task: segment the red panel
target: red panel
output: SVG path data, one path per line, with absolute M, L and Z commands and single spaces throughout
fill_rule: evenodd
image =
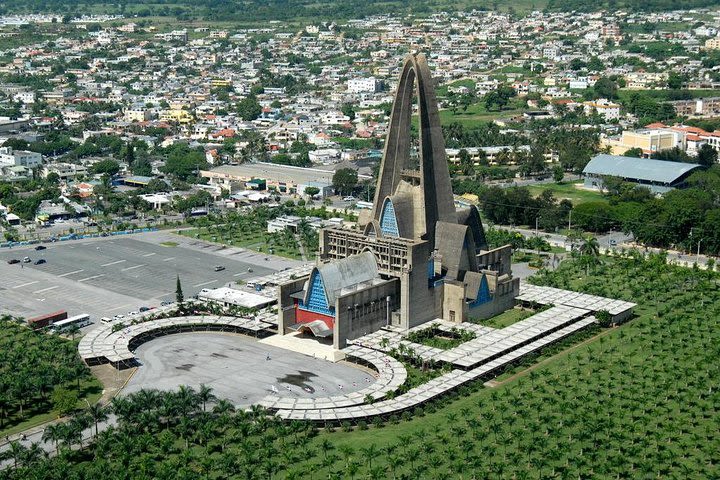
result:
M 304 310 L 299 308 L 297 304 L 295 305 L 296 323 L 308 323 L 316 320 L 320 320 L 324 321 L 328 328 L 332 329 L 334 326 L 334 317 Z

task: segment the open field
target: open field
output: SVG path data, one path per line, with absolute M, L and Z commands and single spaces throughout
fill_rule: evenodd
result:
M 162 301 L 174 301 L 176 275 L 180 276 L 185 296 L 191 296 L 203 288 L 219 287 L 226 283 L 266 274 L 295 263 L 289 260 L 278 263 L 275 257 L 270 261 L 256 253 L 201 243 L 163 232 L 49 244 L 46 250 L 37 252 L 30 247 L 0 250 L 0 288 L 4 289 L 0 304 L 4 313 L 27 317 L 64 309 L 71 315 L 89 313 L 93 320 L 138 309 L 141 305 L 156 306 Z M 6 261 L 11 258 L 22 258 L 27 255 L 32 259 L 43 258 L 48 261 L 44 264 L 7 265 Z M 214 272 L 214 265 L 226 266 L 224 271 Z
M 568 199 L 575 205 L 592 201 L 607 201 L 599 192 L 576 188 L 574 183 L 569 183 L 563 182 L 559 184 L 555 183 L 539 184 L 527 186 L 533 196 L 539 196 L 543 191 L 548 190 L 552 191 L 558 200 Z

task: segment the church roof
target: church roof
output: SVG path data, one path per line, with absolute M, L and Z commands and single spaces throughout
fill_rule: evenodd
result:
M 342 289 L 366 282 L 378 277 L 378 271 L 375 256 L 370 252 L 365 252 L 318 266 L 316 268 L 323 282 L 329 305 L 333 306 Z

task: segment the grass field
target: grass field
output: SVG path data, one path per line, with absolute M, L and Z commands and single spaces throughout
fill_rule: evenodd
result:
M 200 228 L 180 231 L 182 235 L 231 246 L 243 248 L 263 253 L 269 253 L 293 259 L 300 260 L 301 256 L 298 246 L 295 242 L 288 239 L 281 241 L 280 236 L 276 234 L 270 234 L 263 231 L 242 232 L 238 231 L 229 234 L 221 235 L 215 232 L 211 232 L 205 227 Z
M 592 201 L 608 201 L 598 192 L 576 188 L 574 183 L 563 182 L 561 183 L 553 183 L 533 185 L 527 187 L 534 196 L 540 195 L 543 191 L 548 190 L 552 191 L 558 200 L 567 199 L 571 201 L 575 205 Z
M 483 320 L 474 320 L 475 323 L 495 328 L 503 328 L 529 317 L 535 313 L 529 310 L 522 310 L 517 308 L 513 308 L 491 318 Z
M 29 416 L 25 419 L 21 421 L 16 421 L 10 426 L 4 429 L 0 430 L 0 437 L 9 436 L 37 426 L 59 418 L 59 414 L 56 411 L 48 410 L 46 405 L 41 409 L 31 409 L 26 412 Z M 95 404 L 101 398 L 103 388 L 100 382 L 95 377 L 91 377 L 82 381 L 80 385 L 81 396 L 77 404 L 77 409 L 82 409 L 87 406 L 85 400 L 91 404 Z M 8 419 L 12 423 L 15 417 L 13 416 Z

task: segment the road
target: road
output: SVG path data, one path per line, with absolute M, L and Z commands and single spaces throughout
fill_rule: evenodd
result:
M 627 250 L 632 248 L 636 248 L 644 252 L 661 253 L 662 249 L 639 245 L 634 242 L 632 235 L 626 234 L 622 232 L 608 232 L 610 233 L 596 236 L 602 253 L 618 253 L 623 249 Z M 546 233 L 542 231 L 538 231 L 510 226 L 495 225 L 494 227 L 510 231 L 518 232 L 527 238 L 538 236 L 547 240 L 551 245 L 565 248 L 569 247 L 571 243 L 565 235 L 554 233 Z M 690 267 L 697 263 L 701 268 L 705 268 L 709 259 L 713 259 L 718 265 L 718 259 L 705 255 L 688 254 L 683 252 L 670 250 L 666 250 L 668 263 L 674 263 L 678 265 Z M 489 228 L 486 224 L 485 228 Z

